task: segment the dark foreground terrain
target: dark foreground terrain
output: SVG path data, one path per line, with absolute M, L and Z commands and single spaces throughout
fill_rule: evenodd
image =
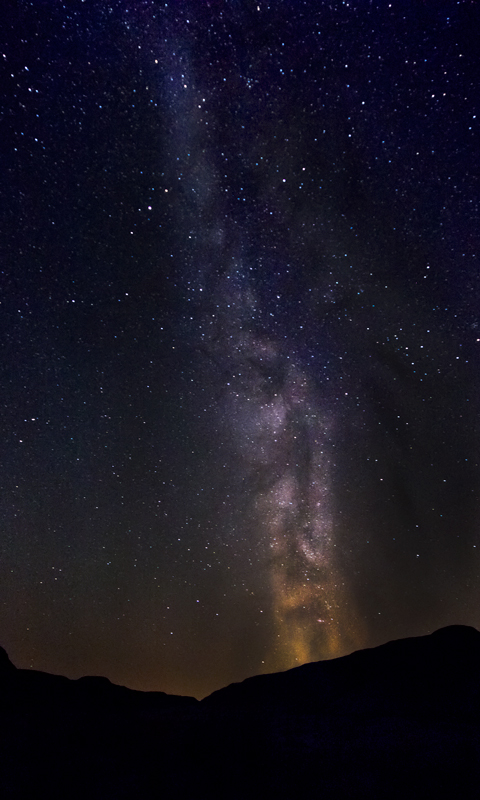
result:
M 0 648 L 0 797 L 5 798 L 119 799 L 124 798 L 299 798 L 391 798 L 478 797 L 480 793 L 480 633 L 471 627 L 451 626 L 428 636 L 397 641 L 335 660 L 304 665 L 284 673 L 255 677 L 214 693 L 202 701 L 156 693 L 137 692 L 113 685 L 105 678 L 68 679 L 14 667 Z

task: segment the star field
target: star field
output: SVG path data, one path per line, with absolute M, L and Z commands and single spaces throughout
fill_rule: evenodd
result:
M 15 664 L 67 675 L 101 674 L 130 687 L 201 696 L 235 680 L 454 624 L 479 626 L 478 461 L 479 287 L 478 270 L 478 8 L 471 2 L 234 2 L 21 2 L 6 5 L 1 56 L 4 64 L 1 295 L 2 351 L 0 557 L 0 640 Z

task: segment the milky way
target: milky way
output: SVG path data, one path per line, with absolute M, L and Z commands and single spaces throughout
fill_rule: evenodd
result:
M 253 548 L 261 541 L 266 547 L 264 571 L 272 596 L 277 641 L 267 661 L 270 666 L 289 666 L 295 662 L 334 654 L 338 645 L 338 630 L 342 628 L 342 604 L 345 592 L 336 561 L 332 512 L 330 465 L 334 432 L 334 415 L 315 389 L 293 350 L 289 353 L 286 346 L 254 330 L 259 308 L 253 291 L 248 287 L 229 291 L 224 285 L 222 305 L 217 305 L 221 329 L 210 337 L 202 331 L 201 338 L 208 341 L 208 352 L 224 379 L 219 406 L 222 427 L 232 443 L 240 482 L 247 498 L 247 507 L 252 519 Z M 224 284 L 234 284 L 239 269 L 235 268 L 223 277 Z M 349 621 L 351 626 L 354 613 L 350 608 Z
M 184 193 L 189 199 L 189 212 L 179 220 L 186 238 L 193 240 L 185 286 L 195 310 L 192 315 L 193 345 L 208 362 L 197 380 L 216 384 L 218 407 L 214 430 L 220 430 L 230 443 L 247 522 L 243 520 L 237 535 L 248 538 L 253 551 L 265 547 L 264 561 L 260 566 L 270 591 L 274 618 L 274 642 L 262 663 L 273 669 L 336 654 L 356 641 L 346 633 L 354 627 L 355 612 L 352 605 L 344 610 L 347 594 L 335 550 L 330 463 L 333 456 L 335 413 L 299 355 L 290 331 L 296 324 L 303 331 L 304 314 L 287 310 L 285 330 L 279 331 L 277 316 L 284 305 L 282 294 L 277 294 L 262 260 L 272 263 L 277 245 L 257 241 L 252 215 L 257 216 L 260 203 L 257 197 L 240 196 L 233 210 L 225 196 L 235 191 L 234 179 L 220 141 L 199 150 L 203 124 L 216 126 L 218 120 L 208 114 L 213 86 L 202 86 L 201 75 L 194 75 L 187 56 L 182 57 L 168 91 L 172 106 L 173 149 L 178 146 L 179 178 L 187 171 Z M 277 267 L 276 276 L 279 287 L 289 269 L 282 258 Z M 213 164 L 220 154 L 225 170 L 223 183 Z M 265 303 L 255 285 L 262 281 L 268 288 Z M 262 193 L 275 194 L 274 182 L 261 187 Z M 243 200 L 250 205 L 249 215 L 244 219 Z M 293 264 L 292 272 L 298 272 L 302 265 Z

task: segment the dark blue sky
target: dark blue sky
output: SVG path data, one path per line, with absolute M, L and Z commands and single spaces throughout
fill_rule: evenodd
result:
M 0 640 L 15 664 L 69 675 L 102 674 L 131 687 L 203 695 L 230 681 L 457 623 L 479 626 L 478 481 L 478 98 L 478 5 L 468 2 L 143 2 L 52 2 L 7 2 L 2 49 L 4 68 L 0 257 L 2 349 L 0 557 Z

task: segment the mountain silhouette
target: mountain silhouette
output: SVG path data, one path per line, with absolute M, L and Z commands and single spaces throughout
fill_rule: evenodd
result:
M 236 798 L 257 797 L 294 798 L 307 793 L 320 798 L 423 798 L 440 794 L 471 798 L 478 796 L 480 775 L 480 632 L 468 626 L 450 626 L 427 636 L 394 641 L 333 660 L 306 664 L 282 673 L 257 676 L 216 691 L 202 701 L 156 692 L 140 692 L 114 685 L 107 678 L 87 677 L 75 680 L 31 670 L 16 669 L 0 647 L 0 715 L 2 738 L 0 753 L 0 791 L 3 798 L 150 798 Z
M 215 692 L 202 702 L 210 707 L 281 707 L 307 712 L 366 713 L 391 713 L 428 714 L 441 717 L 451 714 L 467 719 L 478 714 L 480 693 L 480 634 L 475 628 L 464 626 L 448 626 L 428 636 L 392 641 L 386 644 L 332 660 L 309 663 L 281 673 L 253 677 Z

